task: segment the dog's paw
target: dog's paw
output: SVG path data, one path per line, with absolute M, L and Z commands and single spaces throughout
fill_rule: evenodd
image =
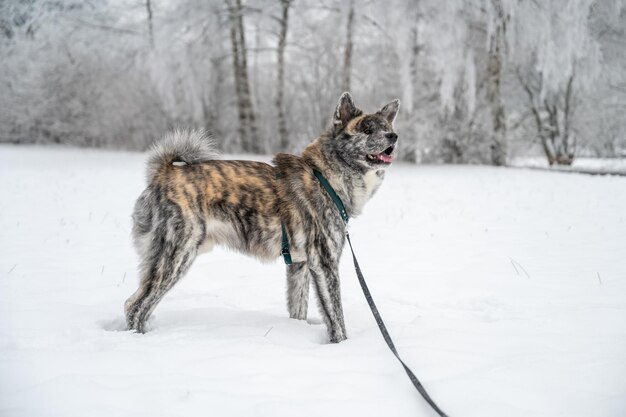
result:
M 339 343 L 347 339 L 346 335 L 342 334 L 340 335 L 333 335 L 329 336 L 329 339 L 330 343 Z

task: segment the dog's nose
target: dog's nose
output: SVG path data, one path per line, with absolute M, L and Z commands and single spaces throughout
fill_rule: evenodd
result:
M 388 140 L 389 139 L 392 144 L 396 142 L 397 142 L 398 137 L 396 133 L 392 132 L 388 132 L 390 133 L 386 133 L 385 136 Z

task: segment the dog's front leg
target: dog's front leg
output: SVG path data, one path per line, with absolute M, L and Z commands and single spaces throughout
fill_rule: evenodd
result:
M 338 343 L 347 338 L 345 327 L 341 300 L 339 274 L 338 276 L 338 261 L 333 259 L 325 259 L 317 254 L 308 260 L 309 271 L 313 280 L 317 295 L 319 309 L 326 325 L 329 338 L 331 343 Z
M 299 262 L 287 266 L 287 305 L 290 318 L 305 320 L 307 317 L 310 274 L 306 262 Z

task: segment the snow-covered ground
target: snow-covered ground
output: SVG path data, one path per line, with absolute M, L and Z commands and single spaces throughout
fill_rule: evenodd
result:
M 287 318 L 282 260 L 266 265 L 222 249 L 199 257 L 186 278 L 158 305 L 149 333 L 142 335 L 123 331 L 123 301 L 136 289 L 136 258 L 129 239 L 131 207 L 144 185 L 144 155 L 118 152 L 2 146 L 0 154 L 0 415 L 13 417 L 72 416 L 433 416 L 384 344 L 361 293 L 349 258 L 345 252 L 341 266 L 344 309 L 350 339 L 335 346 L 328 343 L 313 302 L 308 323 Z M 365 275 L 400 352 L 441 407 L 453 417 L 580 416 L 624 417 L 626 406 L 626 178 L 483 167 L 413 166 L 398 164 L 390 168 L 385 183 L 360 218 L 351 221 L 351 235 Z
M 510 165 L 514 167 L 557 170 L 567 172 L 582 172 L 596 174 L 605 174 L 622 175 L 626 176 L 626 158 L 593 158 L 579 157 L 575 158 L 571 166 L 561 165 L 555 165 L 550 167 L 545 156 L 539 157 L 520 157 L 514 158 L 510 161 Z

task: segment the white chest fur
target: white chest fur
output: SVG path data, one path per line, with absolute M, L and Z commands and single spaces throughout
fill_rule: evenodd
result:
M 354 190 L 353 209 L 355 215 L 359 215 L 362 211 L 364 205 L 375 193 L 381 184 L 384 177 L 384 170 L 370 170 L 362 177 L 363 181 L 361 184 L 357 184 Z

